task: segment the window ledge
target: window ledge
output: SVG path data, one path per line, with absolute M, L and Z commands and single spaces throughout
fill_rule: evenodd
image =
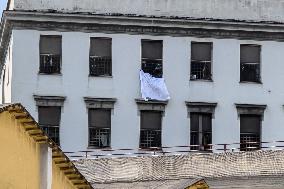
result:
M 87 77 L 92 78 L 113 78 L 113 76 L 103 76 L 105 75 L 97 76 L 90 75 Z
M 38 73 L 38 75 L 42 75 L 51 76 L 62 76 L 62 73 L 52 73 L 50 74 L 46 73 Z
M 189 80 L 194 82 L 196 81 L 199 82 L 197 81 L 202 82 L 213 82 L 213 80 L 211 79 L 191 79 Z
M 111 147 L 107 147 L 103 148 L 105 147 L 98 148 L 100 147 L 88 146 L 87 149 L 90 150 L 94 150 L 107 151 L 113 151 Z
M 249 81 L 241 81 L 238 83 L 243 84 L 257 84 L 262 85 L 263 83 L 261 81 L 257 82 Z

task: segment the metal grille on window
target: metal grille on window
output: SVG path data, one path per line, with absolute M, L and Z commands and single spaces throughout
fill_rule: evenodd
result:
M 59 145 L 60 145 L 60 138 L 59 129 L 61 114 L 61 107 L 53 106 L 39 106 L 38 109 L 39 121 L 39 125 L 52 140 Z
M 157 147 L 161 147 L 161 112 L 157 111 L 141 111 L 141 122 L 140 141 L 140 148 L 146 148 Z
M 142 70 L 146 73 L 148 73 L 155 77 L 160 78 L 162 77 L 163 73 L 162 57 L 163 47 L 163 42 L 159 40 L 142 40 Z
M 40 125 L 40 126 L 50 139 L 52 139 L 56 144 L 60 145 L 59 134 L 59 126 L 48 126 Z
M 107 109 L 89 109 L 89 145 L 90 147 L 94 147 L 101 148 L 110 147 L 111 129 L 111 110 Z
M 191 80 L 203 79 L 206 80 L 211 80 L 211 72 L 212 52 L 212 43 L 204 42 L 192 42 L 191 47 Z
M 40 39 L 40 66 L 39 71 L 40 73 L 51 74 L 59 74 L 61 71 L 61 36 L 41 36 Z
M 90 51 L 89 67 L 91 76 L 111 76 L 112 74 L 112 48 L 111 50 L 112 40 L 109 38 L 91 38 Z
M 257 115 L 240 115 L 240 144 L 241 142 L 240 149 L 242 151 L 248 151 L 259 150 L 261 146 L 260 141 L 260 134 L 261 116 Z
M 212 143 L 212 114 L 198 113 L 191 113 L 190 117 L 190 121 L 191 135 L 190 133 L 191 139 L 191 143 L 189 144 L 193 145 L 191 148 L 191 150 L 207 151 L 210 151 L 212 147 L 211 145 Z
M 261 47 L 258 45 L 241 45 L 240 52 L 240 81 L 259 82 L 260 82 L 260 55 Z

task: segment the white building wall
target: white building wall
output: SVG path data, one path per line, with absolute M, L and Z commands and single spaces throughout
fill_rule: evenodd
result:
M 112 130 L 111 139 L 113 148 L 139 148 L 140 119 L 135 99 L 140 97 L 139 84 L 139 75 L 141 51 L 141 39 L 163 39 L 163 63 L 164 75 L 171 98 L 167 106 L 163 120 L 162 142 L 164 146 L 189 145 L 190 128 L 185 101 L 212 102 L 218 102 L 213 121 L 213 144 L 238 142 L 240 132 L 238 115 L 234 103 L 267 104 L 262 129 L 262 141 L 284 140 L 283 130 L 284 114 L 283 106 L 284 102 L 284 43 L 265 41 L 243 41 L 232 39 L 202 39 L 186 37 L 148 36 L 121 34 L 94 34 L 75 32 L 47 32 L 27 30 L 13 30 L 13 57 L 12 102 L 21 102 L 37 119 L 37 110 L 32 94 L 66 96 L 61 118 L 60 132 L 61 136 L 61 145 L 64 151 L 74 151 L 86 149 L 88 144 L 88 115 L 83 96 L 117 98 L 112 116 Z M 39 75 L 39 42 L 40 34 L 62 34 L 62 75 Z M 190 69 L 190 41 L 213 41 L 213 82 L 189 81 Z M 96 36 L 112 38 L 113 77 L 89 77 L 89 39 Z M 254 43 L 262 45 L 262 53 L 261 72 L 263 84 L 239 83 L 239 56 L 241 43 Z
M 12 69 L 12 62 L 13 44 L 13 40 L 11 37 L 10 43 L 8 47 L 8 50 L 5 59 L 5 61 L 1 77 L 1 102 L 4 103 L 11 103 L 11 93 L 12 93 L 11 89 Z

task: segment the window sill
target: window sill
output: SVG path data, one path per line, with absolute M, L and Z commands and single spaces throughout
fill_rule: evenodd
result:
M 105 75 L 97 76 L 90 75 L 87 77 L 92 78 L 113 78 L 113 76 L 103 76 Z
M 113 151 L 111 147 L 100 147 L 102 148 L 98 147 L 88 146 L 87 149 L 90 150 L 94 150 L 107 151 Z
M 263 83 L 261 81 L 257 82 L 249 81 L 241 81 L 238 83 L 243 84 L 257 84 L 262 85 Z
M 213 80 L 211 79 L 190 79 L 190 81 L 196 82 L 194 81 L 205 82 L 213 82 Z
M 62 76 L 62 73 L 49 73 L 51 74 L 47 73 L 38 73 L 38 75 L 42 75 L 53 76 Z

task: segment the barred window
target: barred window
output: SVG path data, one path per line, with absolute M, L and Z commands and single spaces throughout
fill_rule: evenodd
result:
M 259 115 L 240 115 L 240 144 L 241 142 L 240 149 L 242 151 L 249 151 L 256 150 L 260 149 L 260 144 L 261 124 L 261 116 Z
M 141 118 L 140 122 L 141 122 L 140 141 L 140 148 L 160 147 L 161 147 L 161 124 L 162 112 L 158 111 L 141 111 Z
M 142 40 L 142 70 L 146 73 L 148 73 L 155 77 L 160 78 L 162 77 L 163 73 L 162 59 L 163 53 L 163 41 L 159 40 Z
M 212 78 L 211 70 L 212 58 L 212 43 L 210 42 L 192 42 L 191 45 L 191 77 L 190 75 L 191 80 L 200 80 L 198 79 L 205 80 L 211 80 Z
M 260 57 L 261 47 L 262 46 L 258 45 L 245 44 L 240 46 L 240 80 L 241 82 L 245 81 L 250 82 L 260 82 L 261 77 L 260 76 Z
M 190 116 L 190 125 L 191 135 L 190 133 L 191 139 L 191 145 L 198 145 L 190 148 L 192 149 L 190 150 L 210 150 L 211 148 L 210 144 L 212 144 L 212 114 L 202 113 L 191 113 Z
M 59 106 L 38 106 L 38 115 L 39 125 L 52 140 L 59 145 L 60 145 L 60 136 L 59 131 L 61 115 L 61 107 Z
M 90 49 L 89 68 L 90 72 L 90 76 L 111 76 L 112 74 L 112 39 L 110 38 L 91 38 Z
M 111 109 L 91 109 L 90 107 L 89 112 L 89 147 L 94 147 L 101 148 L 110 147 L 111 131 Z
M 60 74 L 61 72 L 61 64 L 62 44 L 62 38 L 61 36 L 57 36 L 43 35 L 45 36 L 40 36 L 40 62 L 39 73 L 50 74 Z

